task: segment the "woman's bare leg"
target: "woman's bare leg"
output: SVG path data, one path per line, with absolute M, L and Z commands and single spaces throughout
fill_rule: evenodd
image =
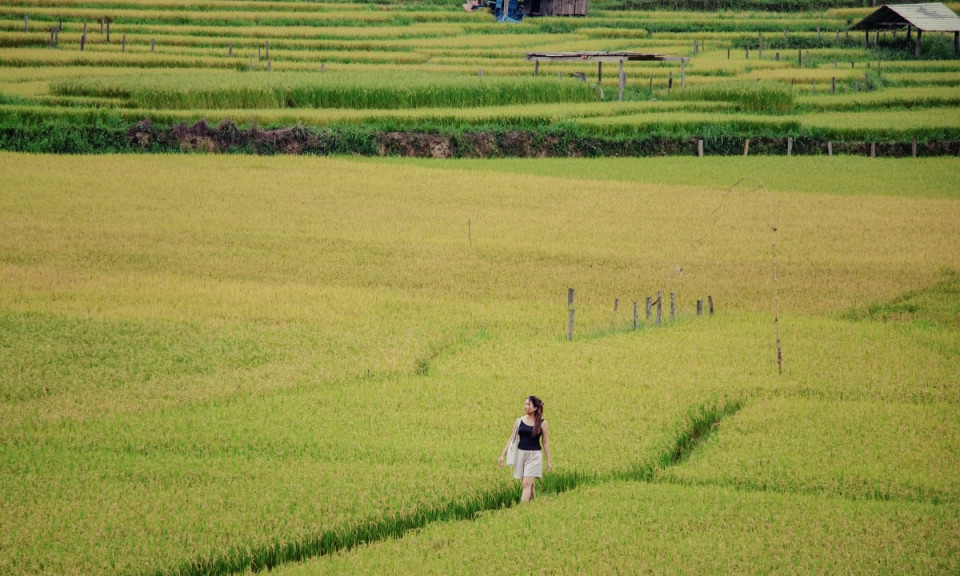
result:
M 524 477 L 522 483 L 522 489 L 521 502 L 528 502 L 534 499 L 535 495 L 535 477 Z

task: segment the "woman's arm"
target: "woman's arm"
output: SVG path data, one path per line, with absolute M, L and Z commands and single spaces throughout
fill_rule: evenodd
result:
M 546 421 L 541 422 L 542 447 L 546 461 L 546 472 L 552 472 L 552 466 L 549 448 L 549 427 Z
M 502 468 L 510 446 L 513 441 L 515 435 L 516 435 L 519 422 L 519 418 L 514 426 L 506 444 L 502 452 L 498 461 L 498 467 Z

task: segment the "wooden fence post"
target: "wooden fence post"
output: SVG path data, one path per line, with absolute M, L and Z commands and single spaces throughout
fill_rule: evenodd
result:
M 787 140 L 787 157 L 792 156 L 793 142 L 793 137 L 788 137 Z
M 917 157 L 917 142 L 916 138 L 913 138 L 911 145 L 912 157 L 915 158 Z
M 763 48 L 763 39 L 762 32 L 759 32 L 759 37 L 758 58 L 762 60 Z
M 697 316 L 702 316 L 703 314 L 703 300 L 701 299 L 696 300 L 697 306 Z
M 540 63 L 538 58 L 536 61 L 535 59 L 535 65 L 534 76 L 538 76 L 539 74 L 539 65 Z
M 871 141 L 870 146 L 870 157 L 875 159 L 876 155 L 876 143 Z
M 574 328 L 574 322 L 575 310 L 571 308 L 569 311 L 568 325 L 568 329 L 567 334 L 568 341 L 572 341 Z
M 126 38 L 125 33 L 122 38 L 122 53 L 125 53 L 126 43 Z
M 697 149 L 698 157 L 702 158 L 704 155 L 704 140 L 702 139 L 698 139 L 697 142 Z
M 662 291 L 657 291 L 656 312 L 656 322 L 657 326 L 660 326 L 662 322 Z
M 831 156 L 832 158 L 832 142 L 830 141 L 828 141 L 827 146 L 828 156 Z
M 708 310 L 710 315 L 714 315 L 714 304 L 713 300 L 712 295 L 708 295 Z
M 686 59 L 682 57 L 681 62 L 681 87 L 685 87 L 685 65 Z
M 155 50 L 155 39 L 151 38 L 150 45 L 151 52 L 154 52 Z
M 676 306 L 675 293 L 671 291 L 670 296 L 670 320 L 675 322 L 676 318 Z
M 670 71 L 668 75 L 668 90 L 672 89 L 673 82 L 673 78 L 672 71 Z
M 24 30 L 25 32 L 29 32 L 29 19 L 27 14 L 24 14 L 23 19 L 24 17 Z
M 85 47 L 87 32 L 87 24 L 85 23 L 84 22 L 83 29 L 80 41 L 80 50 L 83 51 Z
M 645 299 L 645 318 L 648 322 L 651 318 L 652 312 L 652 297 L 648 296 Z
M 575 293 L 575 292 L 574 288 L 568 288 L 568 307 L 572 307 L 574 303 Z
M 750 139 L 745 139 L 744 144 L 743 152 L 743 156 L 748 156 L 749 152 Z
M 639 325 L 638 308 L 638 302 L 633 300 L 633 330 L 637 330 Z

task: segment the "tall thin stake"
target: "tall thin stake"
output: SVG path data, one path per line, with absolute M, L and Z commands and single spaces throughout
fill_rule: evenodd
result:
M 776 213 L 773 202 L 772 195 L 765 185 L 759 178 L 751 177 L 757 181 L 763 189 L 766 194 L 770 208 L 771 224 L 770 223 L 771 233 L 772 277 L 774 289 L 774 300 L 775 316 L 774 320 L 777 355 L 778 373 L 782 374 L 782 354 L 781 339 L 779 327 L 779 306 L 778 283 L 776 252 L 778 226 L 776 219 Z M 728 194 L 732 190 L 747 178 L 740 179 L 728 189 Z

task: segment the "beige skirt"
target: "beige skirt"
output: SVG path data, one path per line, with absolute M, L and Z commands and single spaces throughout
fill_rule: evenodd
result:
M 521 479 L 524 477 L 533 477 L 542 478 L 542 458 L 541 451 L 537 450 L 518 450 L 516 452 L 516 456 L 514 464 L 514 478 Z

